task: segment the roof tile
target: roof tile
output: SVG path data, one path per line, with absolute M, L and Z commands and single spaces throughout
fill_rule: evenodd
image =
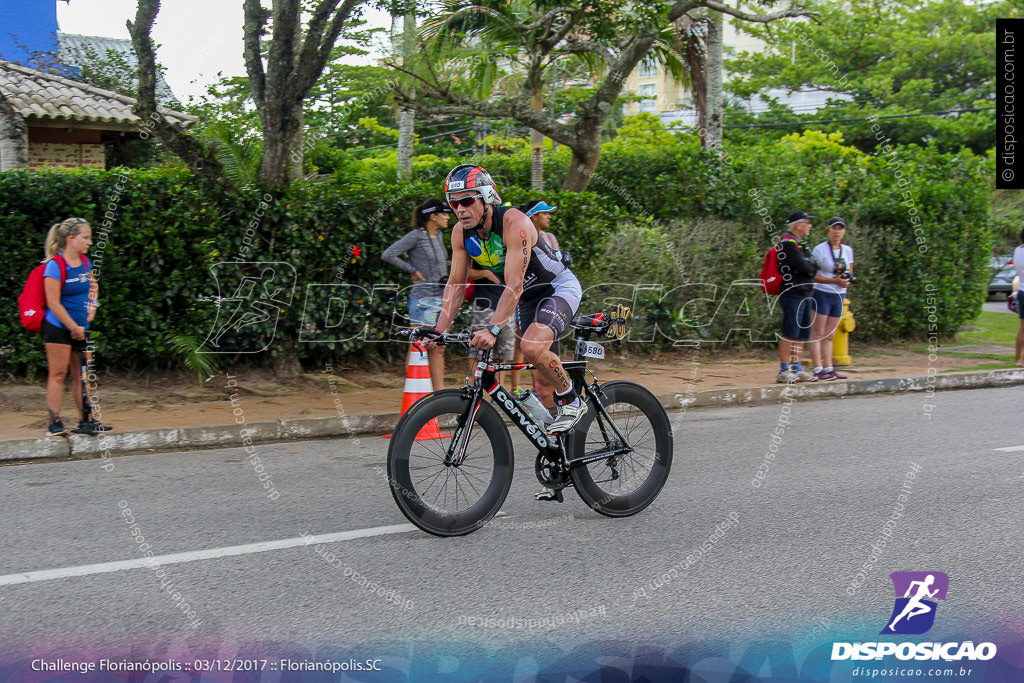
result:
M 134 126 L 140 122 L 132 110 L 136 100 L 111 91 L 0 60 L 0 93 L 22 117 L 56 121 L 106 123 Z M 193 125 L 198 121 L 197 117 L 160 107 L 159 111 L 176 124 L 186 127 Z

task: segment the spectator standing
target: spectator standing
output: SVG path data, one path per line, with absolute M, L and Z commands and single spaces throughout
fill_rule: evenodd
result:
M 68 434 L 60 416 L 65 381 L 70 366 L 72 386 L 76 388 L 81 385 L 81 374 L 88 345 L 86 333 L 98 307 L 98 286 L 92 275 L 92 267 L 85 255 L 92 243 L 90 224 L 83 218 L 69 218 L 50 228 L 45 241 L 45 255 L 48 261 L 43 272 L 47 307 L 41 331 L 48 362 L 48 378 L 46 392 L 46 404 L 49 415 L 48 433 L 54 437 Z M 94 419 L 89 424 L 81 420 L 75 432 L 93 434 L 110 429 Z M 85 416 L 82 393 L 73 389 L 72 393 L 80 415 Z M 63 280 L 58 259 L 62 260 L 65 266 Z
M 1017 297 L 1017 310 L 1020 320 L 1020 326 L 1016 337 L 1015 356 L 1015 364 L 1019 367 L 1024 367 L 1024 228 L 1018 236 L 1021 244 L 1016 247 L 1013 257 L 1014 261 L 1014 265 L 1019 285 L 1022 288 L 1010 295 Z
M 782 237 L 779 244 L 778 263 L 783 282 L 779 302 L 783 312 L 782 333 L 779 348 L 780 371 L 777 377 L 777 383 L 817 382 L 815 375 L 803 369 L 801 360 L 804 344 L 810 337 L 814 301 L 812 291 L 814 282 L 838 283 L 838 279 L 818 275 L 806 243 L 815 217 L 801 211 L 794 211 L 787 217 L 787 231 Z
M 520 209 L 533 223 L 539 232 L 541 236 L 556 253 L 560 249 L 557 239 L 552 232 L 547 232 L 551 222 L 551 214 L 557 207 L 549 205 L 541 200 L 533 200 L 521 206 Z
M 814 309 L 810 347 L 814 366 L 814 375 L 818 381 L 828 381 L 847 378 L 835 371 L 833 357 L 833 338 L 844 310 L 847 286 L 852 281 L 854 256 L 852 247 L 842 243 L 846 232 L 846 222 L 839 216 L 828 219 L 828 239 L 815 247 L 812 253 L 812 259 L 817 267 L 817 275 L 828 281 L 821 281 L 817 276 L 813 287 Z
M 442 231 L 448 227 L 452 210 L 448 205 L 436 198 L 427 200 L 414 209 L 412 217 L 413 229 L 386 249 L 381 256 L 384 261 L 412 275 L 413 285 L 409 293 L 409 314 L 411 326 L 435 326 L 441 310 L 443 293 L 448 271 L 448 252 L 444 242 Z M 429 350 L 428 360 L 432 385 L 435 391 L 444 388 L 444 346 Z M 401 258 L 402 254 L 408 254 L 408 261 Z

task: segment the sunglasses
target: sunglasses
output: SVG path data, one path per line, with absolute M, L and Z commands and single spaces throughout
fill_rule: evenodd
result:
M 477 199 L 482 199 L 482 195 L 474 195 L 458 199 L 453 199 L 449 200 L 450 206 L 454 209 L 460 207 L 468 208 L 474 204 Z

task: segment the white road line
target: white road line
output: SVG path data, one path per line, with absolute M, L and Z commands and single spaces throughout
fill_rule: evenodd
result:
M 1024 445 L 1017 446 L 1013 446 L 993 449 L 993 450 L 1005 452 L 1013 452 L 1024 451 Z
M 314 535 L 294 538 L 186 552 L 143 558 L 79 566 L 19 573 L 0 576 L 0 586 L 19 584 L 134 569 L 153 567 L 155 562 L 163 565 L 249 554 L 290 548 L 315 543 L 330 543 L 377 536 L 415 531 L 416 527 L 410 524 L 401 524 L 327 534 Z

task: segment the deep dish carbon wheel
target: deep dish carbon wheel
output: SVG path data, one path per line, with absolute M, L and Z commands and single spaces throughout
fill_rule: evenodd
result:
M 588 506 L 603 515 L 617 517 L 633 515 L 651 505 L 668 479 L 673 453 L 673 441 L 670 421 L 662 405 L 650 391 L 634 382 L 614 381 L 602 386 L 605 396 L 603 403 L 610 417 L 626 440 L 626 445 L 618 438 L 608 421 L 593 405 L 573 432 L 573 459 L 627 446 L 630 452 L 574 467 L 569 472 L 576 491 Z
M 481 527 L 498 512 L 510 489 L 513 473 L 513 448 L 508 429 L 496 410 L 487 401 L 481 401 L 473 421 L 465 460 L 458 466 L 445 464 L 446 456 L 470 403 L 458 389 L 436 391 L 414 404 L 400 420 L 392 436 L 387 463 L 388 481 L 394 499 L 407 519 L 425 532 L 440 536 L 456 536 L 470 533 Z

